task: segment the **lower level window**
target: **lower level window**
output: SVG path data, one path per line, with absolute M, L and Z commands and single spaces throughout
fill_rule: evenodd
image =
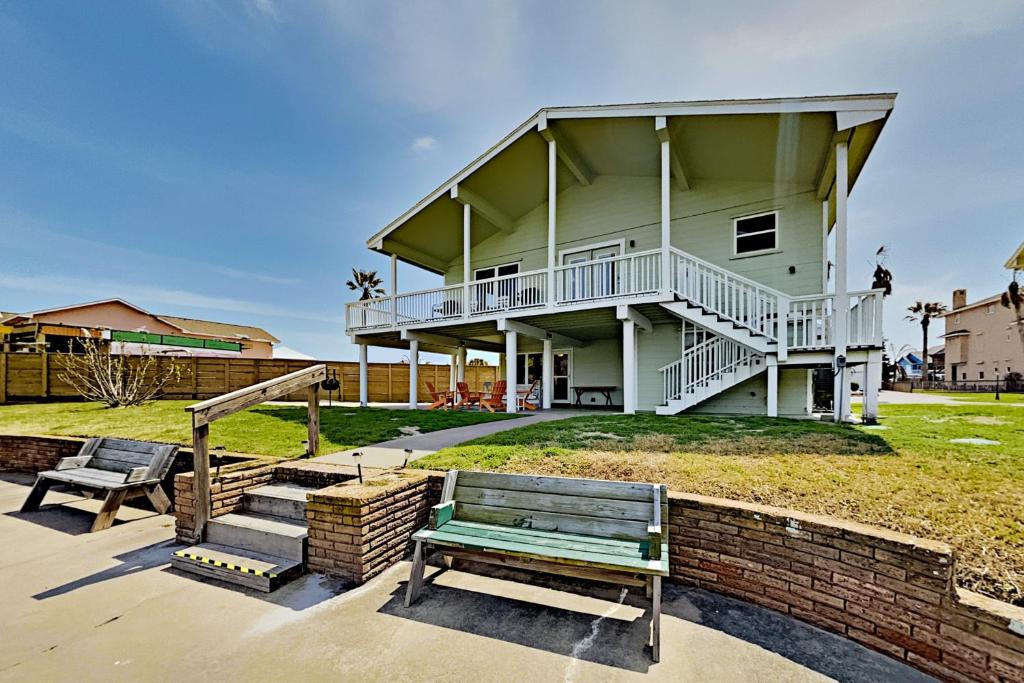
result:
M 778 211 L 774 211 L 734 219 L 734 251 L 736 255 L 748 254 L 778 249 Z

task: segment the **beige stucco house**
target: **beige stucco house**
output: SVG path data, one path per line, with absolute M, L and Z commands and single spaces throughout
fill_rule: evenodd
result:
M 450 353 L 457 368 L 465 367 L 466 348 L 501 353 L 509 389 L 538 382 L 542 406 L 604 400 L 601 389 L 627 413 L 646 411 L 810 416 L 814 370 L 834 374 L 835 419 L 849 415 L 849 367 L 865 365 L 868 390 L 863 412 L 874 416 L 881 375 L 882 295 L 847 277 L 847 200 L 894 106 L 895 94 L 544 108 L 368 240 L 368 248 L 392 257 L 391 296 L 347 305 L 347 332 L 359 347 L 364 380 L 368 345 L 409 349 L 413 388 L 419 350 Z M 440 275 L 443 281 L 434 289 L 401 293 L 394 265 L 400 260 Z M 829 239 L 834 243 L 834 277 L 828 278 Z
M 996 295 L 971 303 L 967 303 L 967 289 L 956 289 L 952 295 L 952 307 L 943 317 L 945 325 L 945 381 L 988 381 L 1004 379 L 1009 372 L 1024 372 L 1024 344 L 1015 311 L 1011 308 L 1003 307 L 1000 302 L 1001 295 Z
M 94 338 L 109 341 L 113 352 L 124 351 L 168 355 L 209 356 L 252 358 L 273 358 L 273 346 L 278 340 L 273 335 L 258 327 L 154 314 L 126 301 L 115 298 L 54 308 L 21 314 L 10 314 L 2 321 L 7 331 L 3 340 L 10 349 L 28 348 L 60 352 L 69 350 L 75 338 Z

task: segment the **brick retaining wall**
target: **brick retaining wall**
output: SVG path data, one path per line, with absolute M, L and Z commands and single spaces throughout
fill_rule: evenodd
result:
M 13 435 L 0 435 L 0 471 L 35 473 L 42 471 L 53 469 L 61 458 L 76 456 L 85 440 L 67 437 L 56 437 Z
M 672 579 L 768 607 L 840 634 L 946 680 L 1024 681 L 1024 609 L 954 587 L 954 553 L 948 545 L 855 523 L 774 508 L 700 496 L 670 493 L 669 518 L 670 559 Z
M 339 577 L 357 583 L 363 583 L 402 559 L 407 554 L 411 534 L 426 524 L 431 502 L 429 474 L 402 472 L 363 486 L 349 484 L 327 488 L 308 496 L 307 516 L 309 525 L 309 569 Z
M 219 476 L 211 472 L 211 518 L 234 512 L 241 508 L 243 494 L 246 490 L 270 483 L 274 478 L 274 463 L 269 464 L 264 460 L 239 463 L 222 467 Z M 195 539 L 193 476 L 192 471 L 175 475 L 174 482 L 175 499 L 176 537 L 179 542 L 191 544 Z

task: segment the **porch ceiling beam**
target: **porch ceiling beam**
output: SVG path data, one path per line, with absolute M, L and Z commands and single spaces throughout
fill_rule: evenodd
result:
M 451 190 L 451 198 L 463 205 L 467 205 L 502 231 L 508 233 L 514 232 L 515 228 L 513 220 L 502 211 L 481 196 L 461 185 L 455 184 Z
M 387 239 L 382 242 L 382 249 L 387 252 L 396 254 L 402 260 L 410 262 L 416 265 L 424 266 L 437 272 L 442 274 L 448 271 L 450 265 L 441 258 L 428 254 L 417 249 L 391 239 Z
M 653 330 L 653 325 L 649 319 L 628 305 L 617 305 L 616 310 L 617 318 L 622 321 L 630 320 L 635 323 L 640 330 L 650 334 Z
M 538 132 L 548 142 L 555 142 L 557 156 L 580 184 L 585 186 L 590 185 L 595 174 L 586 161 L 558 129 L 548 123 L 546 115 L 542 112 L 538 122 Z
M 436 347 L 441 347 L 450 349 L 454 352 L 461 346 L 479 351 L 500 352 L 504 350 L 504 344 L 474 339 L 460 339 L 450 336 L 404 329 L 400 332 L 403 341 L 416 341 Z
M 667 123 L 667 117 L 658 115 L 655 119 L 655 129 L 660 142 L 668 142 L 670 150 L 670 159 L 671 173 L 679 190 L 685 191 L 690 189 L 681 155 L 677 147 L 673 145 Z
M 511 320 L 504 318 L 497 320 L 497 329 L 501 332 L 512 331 L 525 336 L 541 340 L 550 339 L 554 345 L 561 346 L 580 347 L 587 346 L 585 341 L 548 331 L 535 326 L 520 322 Z

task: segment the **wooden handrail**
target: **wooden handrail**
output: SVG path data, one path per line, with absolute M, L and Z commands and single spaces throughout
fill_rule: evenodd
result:
M 206 525 L 211 516 L 209 452 L 209 426 L 213 421 L 253 406 L 305 388 L 307 392 L 308 426 L 307 455 L 316 455 L 319 442 L 319 385 L 326 377 L 326 365 L 319 364 L 188 406 L 184 409 L 192 414 L 193 428 L 193 491 L 194 495 L 193 532 L 195 542 L 202 542 Z

